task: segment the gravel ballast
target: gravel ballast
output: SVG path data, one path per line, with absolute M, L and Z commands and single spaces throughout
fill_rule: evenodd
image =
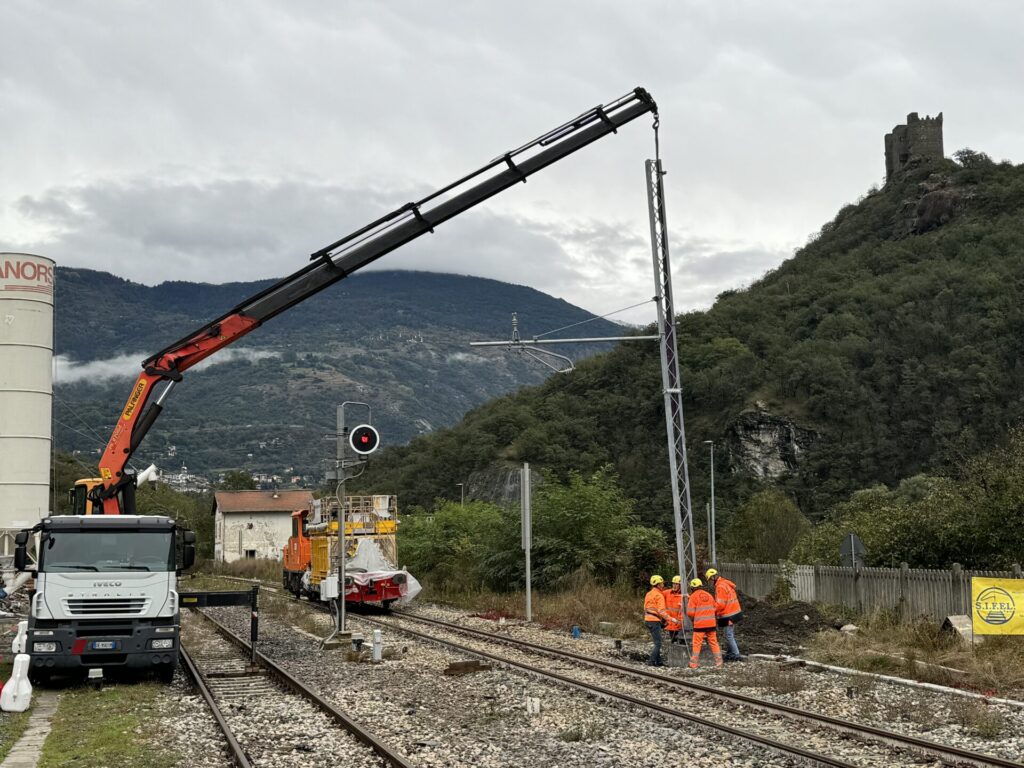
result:
M 801 764 L 736 739 L 707 734 L 693 726 L 679 725 L 592 698 L 582 693 L 499 667 L 458 677 L 443 674 L 451 663 L 471 658 L 424 642 L 409 640 L 385 629 L 385 643 L 398 657 L 380 664 L 348 661 L 344 650 L 320 651 L 319 642 L 272 618 L 265 611 L 261 616 L 260 650 L 331 699 L 334 704 L 380 735 L 390 734 L 393 742 L 416 764 L 426 766 L 517 766 L 533 768 L 543 765 L 574 766 L 631 766 L 657 768 L 668 766 L 788 766 Z M 230 609 L 209 609 L 210 613 L 239 633 L 247 630 L 247 615 Z M 351 626 L 370 638 L 374 627 L 355 618 Z M 527 714 L 526 697 L 539 700 L 540 713 Z M 321 614 L 323 635 L 329 631 L 330 618 Z
M 282 768 L 382 768 L 384 761 L 366 746 L 340 727 L 315 705 L 299 695 L 288 692 L 262 678 L 256 680 L 257 688 L 253 695 L 215 696 L 227 722 L 254 764 Z M 183 621 L 183 639 L 197 666 L 203 671 L 203 654 L 225 655 L 233 648 L 200 617 L 190 616 Z
M 1024 760 L 1024 710 L 992 703 L 970 701 L 956 695 L 915 689 L 869 677 L 838 675 L 798 667 L 780 671 L 771 661 L 750 661 L 729 666 L 721 673 L 705 668 L 695 672 L 686 669 L 664 668 L 662 673 L 748 695 L 962 748 L 1019 761 Z M 475 617 L 463 611 L 426 604 L 417 606 L 408 612 L 559 649 L 641 667 L 643 663 L 636 660 L 649 650 L 649 643 L 623 641 L 623 651 L 614 650 L 612 638 L 587 634 L 576 640 L 566 633 L 548 630 L 520 621 L 506 620 L 503 626 L 496 621 Z

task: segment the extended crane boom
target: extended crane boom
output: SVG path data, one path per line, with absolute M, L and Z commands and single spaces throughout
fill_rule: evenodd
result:
M 143 368 L 120 415 L 99 464 L 101 480 L 90 492 L 91 501 L 102 504 L 104 514 L 133 513 L 135 477 L 125 466 L 161 412 L 165 398 L 187 369 L 254 330 L 258 326 L 374 261 L 426 233 L 432 233 L 435 227 L 518 183 L 534 173 L 558 161 L 646 113 L 657 114 L 657 105 L 646 90 L 638 88 L 615 101 L 589 110 L 515 150 L 504 153 L 486 165 L 418 201 L 409 203 L 311 255 L 308 265 L 229 310 L 225 314 L 142 362 Z M 154 400 L 154 389 L 162 382 L 166 383 Z

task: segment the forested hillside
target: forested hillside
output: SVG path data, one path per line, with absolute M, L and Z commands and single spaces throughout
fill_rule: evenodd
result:
M 210 474 L 229 469 L 320 476 L 335 447 L 323 438 L 335 429 L 335 406 L 347 400 L 368 401 L 385 445 L 403 443 L 413 436 L 455 423 L 468 409 L 525 384 L 541 382 L 551 371 L 518 356 L 469 348 L 470 340 L 509 338 L 511 313 L 517 310 L 524 333 L 538 333 L 593 317 L 584 310 L 530 288 L 479 278 L 434 273 L 377 271 L 357 274 L 286 312 L 210 359 L 211 366 L 190 370 L 136 456 L 139 464 L 155 461 L 164 471 L 187 465 L 190 471 Z M 264 288 L 270 281 L 218 285 L 178 282 L 149 287 L 91 270 L 59 268 L 56 285 L 56 352 L 72 362 L 57 369 L 55 410 L 57 446 L 63 450 L 79 450 L 88 461 L 103 446 L 143 360 Z M 595 335 L 620 335 L 623 327 L 600 319 L 588 325 Z M 592 347 L 573 351 L 581 357 L 596 350 Z
M 746 289 L 722 294 L 711 309 L 678 317 L 694 505 L 701 512 L 708 497 L 708 440 L 716 441 L 716 484 L 720 521 L 764 485 L 776 486 L 796 500 L 801 510 L 814 520 L 858 489 L 881 483 L 892 485 L 921 472 L 942 474 L 1005 439 L 1009 428 L 1022 420 L 1024 372 L 1024 166 L 991 162 L 985 155 L 964 150 L 953 160 L 914 167 L 845 208 L 790 259 Z M 377 460 L 362 485 L 403 494 L 407 502 L 429 505 L 435 497 L 457 498 L 457 482 L 482 487 L 492 467 L 526 460 L 564 480 L 573 469 L 586 474 L 610 464 L 644 522 L 667 526 L 671 512 L 657 348 L 639 344 L 624 345 L 581 364 L 577 372 L 493 401 L 470 412 L 459 425 L 386 452 Z

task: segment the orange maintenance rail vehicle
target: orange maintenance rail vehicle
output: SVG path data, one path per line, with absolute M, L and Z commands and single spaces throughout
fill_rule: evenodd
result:
M 345 497 L 345 532 L 346 558 L 345 599 L 348 604 L 374 604 L 388 607 L 404 597 L 410 599 L 419 591 L 418 584 L 405 570 L 396 567 L 397 498 L 390 495 Z M 309 508 L 292 512 L 292 534 L 283 550 L 282 585 L 297 597 L 304 595 L 314 599 L 321 599 L 321 583 L 337 574 L 340 521 L 337 501 L 315 500 Z

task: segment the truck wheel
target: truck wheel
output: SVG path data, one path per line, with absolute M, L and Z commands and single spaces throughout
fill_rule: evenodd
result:
M 44 668 L 30 668 L 28 673 L 29 681 L 34 685 L 44 685 L 50 682 L 52 675 L 51 670 Z
M 164 684 L 169 684 L 173 682 L 176 670 L 174 666 L 170 665 L 163 665 L 158 667 L 156 675 L 157 674 L 158 681 Z

